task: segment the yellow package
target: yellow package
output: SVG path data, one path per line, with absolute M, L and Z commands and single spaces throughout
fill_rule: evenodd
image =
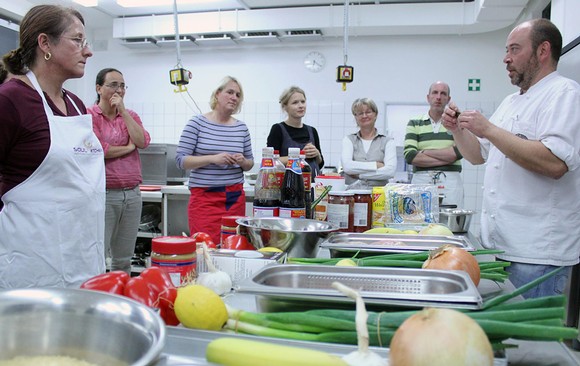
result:
M 384 187 L 373 187 L 372 192 L 372 228 L 378 228 L 386 226 L 385 203 L 385 191 Z

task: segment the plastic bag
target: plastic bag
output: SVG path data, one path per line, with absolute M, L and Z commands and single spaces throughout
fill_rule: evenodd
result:
M 385 186 L 385 214 L 387 223 L 439 223 L 439 212 L 438 193 L 437 186 L 433 185 L 405 184 L 390 183 Z

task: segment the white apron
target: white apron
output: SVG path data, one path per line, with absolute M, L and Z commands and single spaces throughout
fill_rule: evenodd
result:
M 47 156 L 31 176 L 3 196 L 4 207 L 0 213 L 0 288 L 53 287 L 79 287 L 83 281 L 105 271 L 104 252 L 105 167 L 103 149 L 92 128 L 91 114 L 67 117 L 55 116 L 47 102 L 34 74 L 28 71 L 27 75 L 41 97 L 49 123 L 51 143 Z M 71 99 L 79 114 L 79 109 Z
M 459 208 L 463 208 L 464 192 L 463 184 L 460 172 L 449 172 L 447 171 L 440 174 L 437 184 L 439 188 L 439 192 L 445 195 L 442 204 L 451 205 L 455 204 Z M 412 181 L 413 184 L 433 184 L 433 180 L 431 174 L 426 171 L 421 171 L 413 174 Z

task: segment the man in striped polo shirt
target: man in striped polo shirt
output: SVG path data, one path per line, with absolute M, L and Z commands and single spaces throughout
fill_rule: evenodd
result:
M 410 120 L 406 129 L 404 156 L 407 163 L 413 166 L 412 184 L 435 184 L 440 188 L 439 192 L 444 194 L 443 204 L 454 204 L 461 208 L 463 204 L 463 185 L 460 174 L 462 169 L 461 155 L 455 144 L 452 136 L 440 122 L 445 108 L 451 98 L 449 85 L 441 81 L 437 81 L 430 86 L 427 98 L 430 108 L 427 114 Z

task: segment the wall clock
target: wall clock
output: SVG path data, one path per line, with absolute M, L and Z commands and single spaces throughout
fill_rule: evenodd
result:
M 324 67 L 326 61 L 324 55 L 321 53 L 316 51 L 312 51 L 307 54 L 304 59 L 304 64 L 307 69 L 308 70 L 312 72 L 317 72 L 321 71 Z

